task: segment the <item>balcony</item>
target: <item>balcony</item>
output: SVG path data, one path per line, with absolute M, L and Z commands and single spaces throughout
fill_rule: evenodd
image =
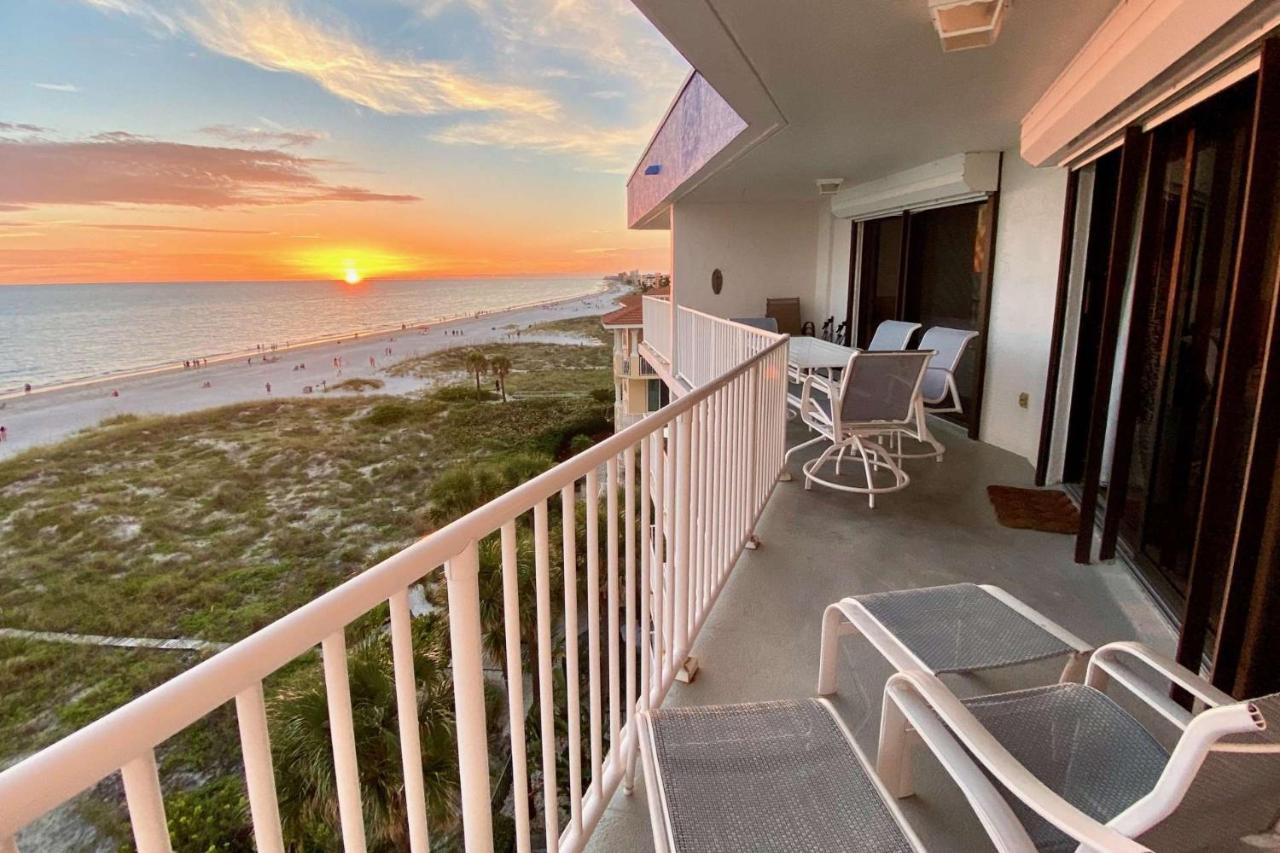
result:
M 911 488 L 871 511 L 859 497 L 778 482 L 784 446 L 805 436 L 784 418 L 787 339 L 692 311 L 678 313 L 675 354 L 659 326 L 646 330 L 646 346 L 661 371 L 674 371 L 684 393 L 669 406 L 455 522 L 184 674 L 0 775 L 0 852 L 17 850 L 22 828 L 117 770 L 121 775 L 138 848 L 146 853 L 170 849 L 156 748 L 174 733 L 234 700 L 247 788 L 258 850 L 284 850 L 262 683 L 275 671 L 319 648 L 326 681 L 337 807 L 345 849 L 366 849 L 359 753 L 353 720 L 345 627 L 386 607 L 404 767 L 390 784 L 404 784 L 410 848 L 425 852 L 429 832 L 416 710 L 410 590 L 422 580 L 441 576 L 447 589 L 457 748 L 458 834 L 468 850 L 493 850 L 495 814 L 511 821 L 518 850 L 647 849 L 649 833 L 642 782 L 632 796 L 614 796 L 637 776 L 632 734 L 636 710 L 664 703 L 700 704 L 808 696 L 814 691 L 821 614 L 826 604 L 850 594 L 968 580 L 997 583 L 1092 642 L 1135 637 L 1166 650 L 1173 637 L 1134 578 L 1118 566 L 1077 567 L 1059 536 L 1000 528 L 985 499 L 986 483 L 1029 483 L 1032 471 L 1022 458 L 951 432 L 941 434 L 949 449 L 945 464 L 915 463 Z M 864 747 L 873 751 L 886 663 L 863 646 L 846 643 L 837 706 Z M 984 835 L 957 790 L 935 779 L 906 807 L 914 824 L 941 850 L 977 850 Z M 1029 683 L 1025 673 L 1000 671 L 964 685 L 976 691 Z M 500 682 L 510 685 L 498 720 L 487 719 L 485 692 Z M 494 778 L 510 773 L 510 794 L 493 803 Z M 502 660 L 481 637 L 495 631 L 506 638 Z M 655 316 L 671 318 L 670 303 L 653 299 Z M 500 565 L 489 566 L 480 554 L 498 552 Z

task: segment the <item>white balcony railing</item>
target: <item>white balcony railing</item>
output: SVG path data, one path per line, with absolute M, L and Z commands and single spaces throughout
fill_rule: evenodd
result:
M 646 297 L 644 301 L 644 343 L 667 364 L 671 375 L 683 380 L 689 387 L 696 388 L 709 382 L 775 344 L 785 336 L 724 319 L 684 306 L 677 306 L 673 356 L 671 321 L 671 303 L 665 299 Z
M 746 542 L 782 467 L 787 346 L 776 338 L 665 408 L 447 526 L 145 695 L 0 774 L 0 853 L 14 853 L 18 830 L 119 770 L 135 840 L 142 853 L 171 850 L 155 750 L 159 744 L 234 699 L 253 829 L 258 851 L 284 850 L 263 682 L 268 676 L 319 646 L 323 661 L 342 842 L 349 853 L 366 849 L 344 627 L 387 602 L 410 845 L 414 853 L 427 853 L 429 831 L 420 751 L 409 588 L 440 571 L 447 587 L 462 830 L 468 851 L 492 850 L 491 802 L 478 544 L 491 536 L 500 540 L 502 605 L 514 819 L 519 851 L 529 851 L 538 835 L 552 852 L 581 850 L 618 786 L 630 787 L 635 770 L 635 713 L 662 702 Z M 541 827 L 531 826 L 530 757 L 527 753 L 522 640 L 521 621 L 517 542 L 524 535 L 533 540 L 537 677 L 541 754 L 531 758 L 541 772 Z M 562 582 L 550 571 L 551 539 L 557 526 L 562 540 Z M 579 673 L 579 645 L 580 603 L 586 606 L 587 673 Z M 564 643 L 564 689 L 553 676 L 553 636 Z M 729 332 L 707 352 L 729 365 L 734 350 Z M 557 783 L 557 757 L 567 750 L 567 797 Z M 563 618 L 557 617 L 552 598 L 563 596 Z
M 644 327 L 643 342 L 670 364 L 672 342 L 671 313 L 672 307 L 671 302 L 665 298 L 646 296 L 642 300 L 643 321 Z

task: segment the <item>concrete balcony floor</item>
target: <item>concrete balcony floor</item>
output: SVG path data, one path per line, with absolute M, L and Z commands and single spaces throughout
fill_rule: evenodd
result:
M 1131 571 L 1119 562 L 1081 566 L 1072 561 L 1072 538 L 1062 535 L 1010 529 L 998 525 L 985 492 L 988 484 L 1032 486 L 1033 469 L 1022 457 L 970 439 L 957 429 L 933 419 L 935 435 L 949 448 L 943 463 L 917 459 L 906 464 L 912 481 L 905 491 L 878 497 L 876 509 L 869 509 L 865 497 L 817 487 L 805 492 L 799 470 L 801 453 L 788 466 L 797 479 L 778 484 L 757 529 L 763 548 L 743 555 L 692 650 L 701 667 L 693 684 L 675 684 L 667 699 L 668 705 L 701 705 L 815 696 L 821 616 L 826 605 L 842 597 L 869 592 L 967 581 L 997 584 L 1095 645 L 1119 639 L 1137 639 L 1169 654 L 1175 635 Z M 923 748 L 916 754 L 917 795 L 902 802 L 905 813 L 931 851 L 976 851 L 992 848 L 967 803 Z M 838 695 L 831 697 L 868 757 L 874 761 L 883 684 L 893 670 L 863 639 L 851 636 L 842 642 Z M 639 851 L 653 849 L 643 783 L 639 773 L 632 797 L 618 792 L 592 838 L 592 851 Z M 965 696 L 1056 681 L 1060 660 L 969 676 L 945 676 L 950 687 Z M 792 423 L 788 440 L 796 444 L 806 437 L 803 428 Z

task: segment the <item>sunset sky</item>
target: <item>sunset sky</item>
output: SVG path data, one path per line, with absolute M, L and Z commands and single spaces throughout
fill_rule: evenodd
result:
M 625 178 L 688 69 L 683 60 L 626 0 L 2 0 L 0 21 L 0 283 L 342 278 L 353 264 L 360 276 L 397 278 L 605 272 L 668 267 L 667 234 L 625 230 Z

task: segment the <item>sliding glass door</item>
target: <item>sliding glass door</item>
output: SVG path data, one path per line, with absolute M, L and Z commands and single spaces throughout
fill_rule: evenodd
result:
M 1076 484 L 1083 514 L 1075 551 L 1081 563 L 1094 557 L 1126 556 L 1181 626 L 1177 660 L 1195 670 L 1208 656 L 1214 683 L 1240 696 L 1280 687 L 1280 573 L 1280 278 L 1280 40 L 1268 40 L 1263 48 L 1259 71 L 1152 129 L 1129 128 L 1120 148 L 1085 168 L 1076 183 L 1092 188 L 1076 202 L 1092 206 L 1074 217 L 1073 247 L 1087 254 L 1070 262 L 1069 287 L 1077 320 L 1062 352 L 1074 365 L 1062 480 Z
M 861 255 L 855 259 L 859 271 L 858 318 L 855 345 L 866 346 L 880 323 L 886 320 L 905 320 L 919 323 L 926 329 L 937 326 L 983 332 L 987 317 L 996 201 L 992 199 L 900 214 L 862 223 Z M 976 438 L 986 340 L 980 335 L 966 352 L 955 373 L 963 412 L 946 416 L 968 427 L 971 435 Z

